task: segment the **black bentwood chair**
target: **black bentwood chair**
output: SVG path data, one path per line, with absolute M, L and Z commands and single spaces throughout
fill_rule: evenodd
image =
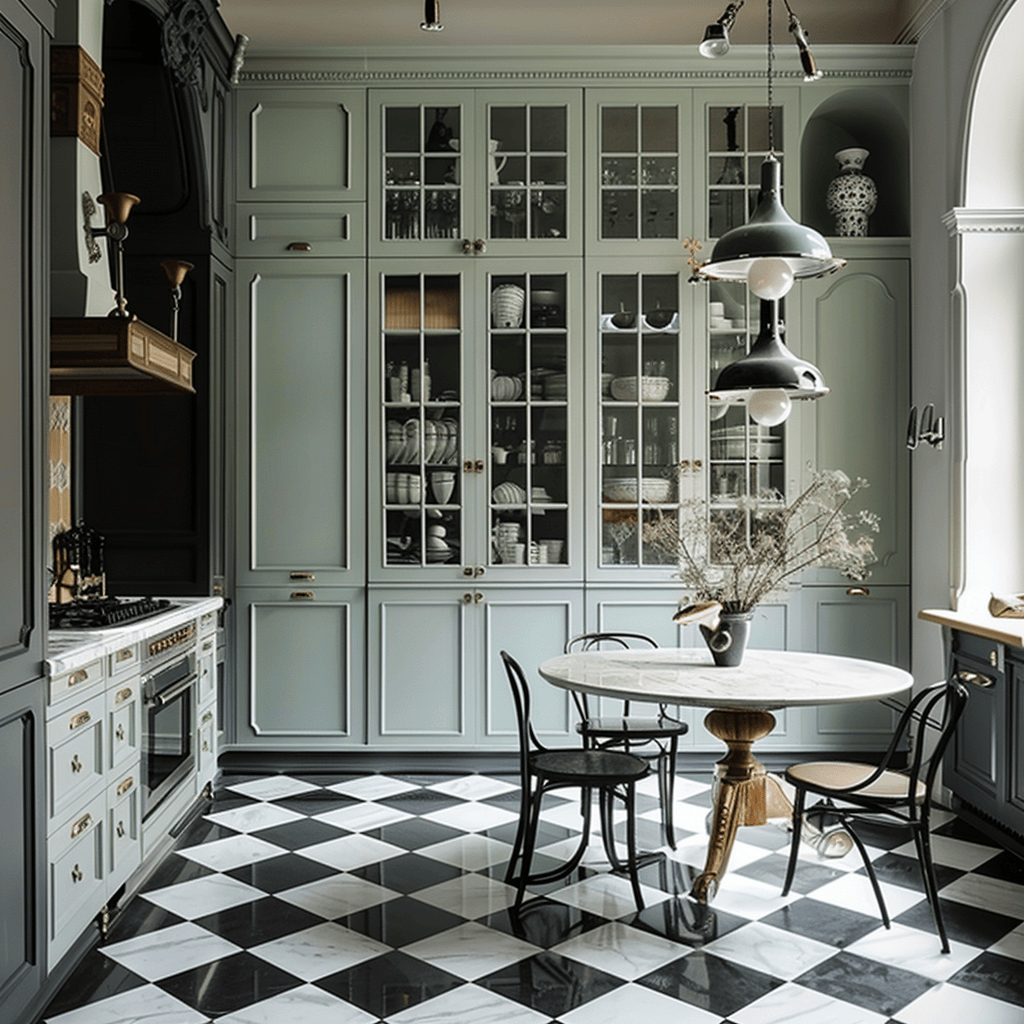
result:
M 506 651 L 501 654 L 513 695 L 518 723 L 520 755 L 521 803 L 520 820 L 505 878 L 506 884 L 517 886 L 515 910 L 521 905 L 527 885 L 553 882 L 570 874 L 581 862 L 590 838 L 591 790 L 598 791 L 602 840 L 612 869 L 617 872 L 628 871 L 637 908 L 642 910 L 643 904 L 637 871 L 637 856 L 635 836 L 635 783 L 649 774 L 650 768 L 646 761 L 625 752 L 581 748 L 547 749 L 538 740 L 530 722 L 530 692 L 522 667 Z M 550 791 L 567 787 L 582 788 L 582 833 L 580 845 L 569 861 L 555 869 L 530 875 L 543 796 Z M 616 796 L 623 801 L 626 809 L 627 861 L 624 866 L 615 849 L 612 815 L 613 801 Z
M 967 687 L 954 676 L 947 681 L 934 684 L 915 695 L 903 711 L 891 742 L 878 766 L 844 762 L 813 762 L 790 766 L 784 776 L 796 789 L 793 805 L 793 835 L 782 895 L 789 893 L 797 862 L 802 817 L 838 820 L 846 828 L 861 855 L 886 928 L 891 925 L 875 873 L 863 842 L 851 825 L 856 820 L 910 829 L 914 839 L 927 898 L 930 903 L 943 954 L 950 951 L 939 902 L 930 844 L 929 820 L 933 785 L 940 762 L 968 699 Z M 900 772 L 888 768 L 913 728 L 912 763 Z M 938 729 L 938 736 L 927 764 L 922 763 L 929 728 Z M 805 810 L 807 793 L 822 799 Z
M 654 762 L 657 767 L 663 831 L 668 844 L 674 851 L 676 844 L 673 817 L 673 805 L 678 739 L 688 732 L 688 725 L 672 716 L 664 704 L 658 706 L 657 715 L 630 715 L 630 702 L 624 702 L 622 716 L 591 716 L 586 693 L 571 691 L 581 720 L 576 725 L 586 748 L 601 749 L 618 747 Z M 605 642 L 627 649 L 635 644 L 658 647 L 653 639 L 643 634 L 627 632 L 593 632 L 578 635 L 569 640 L 564 652 L 599 650 Z

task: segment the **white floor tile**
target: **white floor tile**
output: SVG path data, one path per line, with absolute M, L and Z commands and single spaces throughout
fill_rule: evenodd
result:
M 870 880 L 867 875 L 849 873 L 816 889 L 810 894 L 810 898 L 882 919 Z M 880 880 L 879 884 L 891 921 L 906 910 L 925 899 L 924 893 Z
M 991 846 L 974 843 L 959 839 L 933 834 L 931 838 L 931 849 L 934 863 L 945 865 L 969 872 L 991 858 L 997 851 Z M 911 841 L 896 848 L 891 852 L 917 860 L 915 844 Z
M 217 874 L 184 882 L 142 894 L 143 898 L 183 918 L 192 919 L 265 897 L 265 893 L 251 886 L 224 875 Z
M 154 985 L 145 985 L 58 1015 L 45 1018 L 42 1024 L 207 1024 L 209 1017 L 194 1010 Z
M 585 932 L 553 947 L 553 952 L 604 971 L 627 981 L 633 981 L 685 955 L 687 948 L 669 940 L 616 921 Z
M 547 1024 L 549 1017 L 490 991 L 474 985 L 465 985 L 391 1015 L 387 1019 L 389 1024 Z
M 421 788 L 417 785 L 381 775 L 369 775 L 346 780 L 327 787 L 331 791 L 364 800 L 372 800 L 407 792 Z
M 281 847 L 256 837 L 245 834 L 241 834 L 176 851 L 179 855 L 217 871 L 225 872 L 232 869 L 280 855 L 285 852 Z
M 940 890 L 940 897 L 982 909 L 991 910 L 1007 915 L 1024 919 L 1024 885 L 972 873 L 962 876 Z
M 461 829 L 468 832 L 480 832 L 516 821 L 519 817 L 518 812 L 513 812 L 484 803 L 468 802 L 428 813 L 422 816 L 423 820 L 430 821 Z
M 156 981 L 239 952 L 240 947 L 190 922 L 186 922 L 154 931 L 102 948 L 104 955 L 149 981 Z
M 650 1024 L 720 1024 L 721 1019 L 718 1015 L 642 986 L 627 984 L 560 1015 L 559 1020 L 565 1024 L 622 1024 L 626 1022 L 646 1021 Z
M 300 855 L 334 868 L 340 871 L 348 871 L 405 854 L 407 852 L 401 848 L 374 838 L 360 834 L 352 834 L 311 846 L 297 851 Z
M 898 1012 L 893 1018 L 901 1024 L 974 1024 L 1019 1024 L 1024 1020 L 1024 1008 L 948 983 L 944 983 L 933 988 Z
M 474 922 L 467 923 L 403 947 L 403 951 L 454 975 L 472 981 L 536 954 L 538 947 L 512 936 Z
M 731 1014 L 729 1019 L 736 1024 L 886 1024 L 887 1018 L 883 1015 L 867 1010 L 792 983 L 787 983 Z M 937 1019 L 930 1024 L 941 1024 Z
M 217 1018 L 217 1024 L 373 1024 L 378 1018 L 312 985 L 307 984 Z
M 519 789 L 517 784 L 508 783 L 503 780 L 479 775 L 469 775 L 464 777 L 445 781 L 424 787 L 429 790 L 464 799 L 475 800 L 483 800 Z
M 476 833 L 470 833 L 426 847 L 419 848 L 416 852 L 420 855 L 461 868 L 466 871 L 477 871 L 508 860 L 512 849 L 509 843 Z
M 470 919 L 476 919 L 505 910 L 515 902 L 515 889 L 503 883 L 479 874 L 468 874 L 433 886 L 415 893 L 415 899 Z
M 334 875 L 276 893 L 277 898 L 330 920 L 337 919 L 399 898 L 402 894 L 347 873 L 339 873 Z
M 636 912 L 637 908 L 631 884 L 627 878 L 609 874 L 600 874 L 549 893 L 551 899 L 609 918 L 618 918 Z M 641 884 L 641 892 L 646 908 L 670 898 L 666 893 Z
M 730 961 L 778 978 L 792 980 L 836 954 L 836 947 L 755 921 L 705 945 L 705 950 Z
M 758 920 L 780 909 L 801 898 L 798 894 L 792 892 L 783 898 L 780 893 L 780 887 L 727 871 L 712 902 L 712 908 L 734 914 L 752 920 Z
M 410 813 L 391 807 L 371 802 L 365 802 L 340 808 L 314 816 L 314 820 L 356 832 L 364 832 L 413 817 Z
M 991 951 L 1016 959 L 1024 961 L 1024 923 L 1009 933 L 991 947 Z
M 250 948 L 250 953 L 306 981 L 311 982 L 391 951 L 390 947 L 374 939 L 332 922 L 324 923 Z
M 925 931 L 908 927 L 894 921 L 890 929 L 880 928 L 848 946 L 849 952 L 924 976 L 938 982 L 947 980 L 981 953 L 981 949 L 950 940 L 950 954 L 942 954 L 939 938 L 933 931 Z
M 228 785 L 227 789 L 259 800 L 270 801 L 314 791 L 321 787 L 284 775 L 266 777 L 235 785 Z
M 239 832 L 248 833 L 303 819 L 304 816 L 274 804 L 261 802 L 207 815 L 204 819 Z

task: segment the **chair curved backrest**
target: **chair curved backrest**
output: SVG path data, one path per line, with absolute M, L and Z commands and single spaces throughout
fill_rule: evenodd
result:
M 603 643 L 610 643 L 624 649 L 630 648 L 634 642 L 655 648 L 659 646 L 655 640 L 646 634 L 624 631 L 598 631 L 579 634 L 567 640 L 563 653 L 585 652 L 600 648 Z M 585 722 L 590 718 L 587 695 L 573 689 L 572 696 L 581 720 Z M 625 714 L 629 714 L 629 701 L 623 704 Z M 664 706 L 660 709 L 664 712 Z
M 512 692 L 516 713 L 518 732 L 521 773 L 524 785 L 526 784 L 528 758 L 531 750 L 541 750 L 545 749 L 534 733 L 530 719 L 530 708 L 531 700 L 529 687 L 523 669 L 515 659 L 502 649 L 500 656 L 503 662 Z

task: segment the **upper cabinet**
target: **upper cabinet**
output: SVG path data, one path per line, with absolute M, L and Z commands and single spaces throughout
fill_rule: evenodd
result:
M 509 255 L 529 252 L 540 255 L 582 254 L 582 94 L 580 90 L 372 90 L 370 91 L 369 191 L 370 197 L 369 246 L 371 255 Z
M 236 195 L 239 202 L 277 201 L 300 202 L 359 200 L 365 199 L 365 91 L 360 89 L 309 90 L 305 89 L 250 90 L 243 89 L 236 91 L 237 167 Z

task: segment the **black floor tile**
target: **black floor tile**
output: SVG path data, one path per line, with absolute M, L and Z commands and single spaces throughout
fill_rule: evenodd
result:
M 996 878 L 1024 886 L 1024 860 L 1010 852 L 1002 851 L 986 862 L 974 869 L 975 873 L 988 877 Z
M 910 857 L 898 854 L 888 853 L 872 861 L 872 865 L 880 882 L 890 883 L 919 892 L 924 893 L 925 889 L 922 877 L 920 864 L 916 857 Z M 963 875 L 964 871 L 940 864 L 934 865 L 938 888 L 941 889 Z M 857 873 L 867 876 L 867 869 L 862 867 Z
M 791 892 L 806 895 L 845 874 L 842 870 L 828 865 L 827 858 L 817 862 L 798 861 L 791 887 Z M 767 856 L 731 870 L 740 875 L 760 881 L 777 888 L 781 894 L 787 868 L 787 859 L 781 856 Z
M 411 851 L 459 837 L 465 834 L 462 830 L 456 829 L 437 822 L 424 820 L 420 818 L 414 818 L 397 822 L 366 832 L 365 834 Z
M 242 948 L 249 948 L 323 923 L 323 918 L 272 896 L 264 898 L 195 919 L 196 924 Z
M 557 901 L 540 899 L 526 902 L 517 910 L 510 908 L 481 919 L 479 923 L 493 929 L 516 937 L 543 949 L 549 949 L 563 942 L 607 923 L 606 919 Z
M 268 893 L 276 893 L 321 879 L 336 873 L 335 869 L 329 866 L 295 854 L 287 853 L 269 858 L 223 872 L 230 877 Z
M 244 951 L 156 982 L 160 988 L 200 1012 L 212 1018 L 228 1014 L 303 984 L 299 979 Z
M 457 877 L 463 872 L 458 868 L 425 856 L 410 853 L 352 870 L 350 874 L 404 894 L 415 892 Z
M 888 1017 L 898 1017 L 898 1012 L 933 987 L 934 982 L 907 971 L 844 951 L 818 965 L 794 980 L 800 985 Z
M 309 818 L 287 822 L 251 833 L 255 837 L 274 844 L 288 850 L 295 850 L 332 840 L 351 833 L 346 829 Z
M 94 949 L 81 962 L 64 983 L 56 997 L 51 1001 L 46 1010 L 47 1016 L 56 1016 L 146 984 L 145 980 Z
M 376 803 L 412 814 L 423 815 L 467 802 L 463 797 L 454 797 L 446 793 L 423 789 L 418 789 L 378 798 Z
M 1021 961 L 989 951 L 982 953 L 965 967 L 950 978 L 950 984 L 960 986 L 1024 1008 L 1024 965 Z M 1024 1020 L 1023 1008 L 1020 1019 Z
M 140 892 L 149 892 L 171 885 L 215 874 L 214 870 L 182 856 L 173 853 L 160 863 L 151 875 L 145 880 L 140 888 Z
M 298 794 L 275 801 L 275 805 L 311 817 L 363 802 L 356 798 L 328 790 L 324 789 Z
M 631 922 L 633 926 L 690 947 L 697 948 L 713 941 L 749 923 L 747 919 L 705 906 L 688 899 L 671 899 L 644 908 Z
M 817 900 L 812 896 L 797 901 L 762 918 L 762 922 L 843 949 L 879 927 L 879 917 L 858 913 Z M 868 909 L 877 913 L 877 907 L 873 905 Z
M 985 948 L 999 940 L 1020 923 L 1017 919 L 995 912 L 969 906 L 955 901 L 943 899 L 940 894 L 939 902 L 949 940 L 961 942 L 980 948 Z M 934 933 L 935 927 L 931 909 L 926 901 L 921 901 L 894 918 L 896 922 Z
M 316 981 L 317 986 L 381 1018 L 394 1014 L 462 985 L 463 980 L 404 953 L 393 952 Z
M 401 897 L 359 912 L 339 918 L 336 923 L 398 949 L 419 940 L 465 923 L 464 918 L 418 901 L 411 897 Z
M 107 942 L 114 943 L 182 923 L 184 919 L 144 899 L 131 899 L 122 907 L 117 908 L 111 919 Z

